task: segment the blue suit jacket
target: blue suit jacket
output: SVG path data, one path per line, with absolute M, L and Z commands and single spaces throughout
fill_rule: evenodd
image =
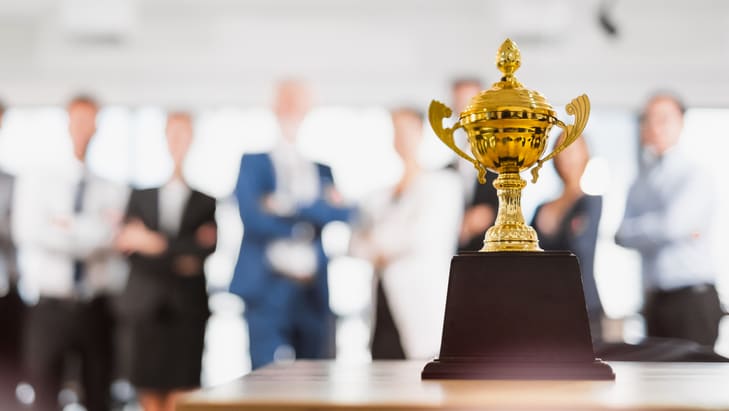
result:
M 263 197 L 274 192 L 276 187 L 275 174 L 272 161 L 268 154 L 248 154 L 243 156 L 235 192 L 239 205 L 240 215 L 244 225 L 244 234 L 234 275 L 230 287 L 231 292 L 242 297 L 246 303 L 247 309 L 264 308 L 284 309 L 289 308 L 289 304 L 298 304 L 302 297 L 324 313 L 329 312 L 327 274 L 327 259 L 323 251 L 321 240 L 321 228 L 331 221 L 347 221 L 352 210 L 333 206 L 324 199 L 323 190 L 333 184 L 331 168 L 321 165 L 317 165 L 322 190 L 317 200 L 309 206 L 299 209 L 293 217 L 282 217 L 273 215 L 262 209 L 261 204 Z M 271 268 L 265 256 L 265 249 L 271 241 L 292 236 L 292 231 L 294 224 L 302 221 L 308 222 L 316 228 L 315 246 L 319 257 L 318 267 L 313 283 L 302 284 L 274 272 Z

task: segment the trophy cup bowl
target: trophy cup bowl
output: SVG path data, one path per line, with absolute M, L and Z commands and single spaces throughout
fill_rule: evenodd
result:
M 452 258 L 439 357 L 428 363 L 422 373 L 422 379 L 615 379 L 611 367 L 594 356 L 578 258 L 569 251 L 544 251 L 539 248 L 536 231 L 524 222 L 520 201 L 525 182 L 519 173 L 531 168 L 532 182 L 536 182 L 541 166 L 579 138 L 589 117 L 590 103 L 586 95 L 578 96 L 566 106 L 567 114 L 574 116 L 574 124 L 567 125 L 558 119 L 555 112 L 542 95 L 521 85 L 513 75 L 521 63 L 520 51 L 514 42 L 508 39 L 498 49 L 496 64 L 504 76 L 490 88 L 475 96 L 453 126 L 445 128 L 442 122 L 451 116 L 452 110 L 436 100 L 429 107 L 429 122 L 440 140 L 477 169 L 480 183 L 484 183 L 487 168 L 499 174 L 493 183 L 497 190 L 499 205 L 495 224 L 486 232 L 483 248 L 478 252 L 462 252 Z M 543 157 L 552 126 L 562 127 L 565 136 L 552 152 Z M 453 133 L 460 128 L 467 134 L 470 156 L 455 144 Z
M 538 180 L 538 172 L 542 165 L 572 143 L 580 136 L 589 116 L 590 104 L 587 96 L 581 95 L 566 106 L 567 112 L 575 116 L 575 123 L 567 126 L 557 118 L 554 110 L 540 93 L 524 88 L 513 75 L 521 63 L 520 51 L 514 42 L 508 39 L 501 46 L 497 54 L 497 66 L 504 76 L 488 90 L 483 91 L 472 99 L 468 107 L 461 113 L 455 125 L 449 128 L 443 128 L 443 120 L 451 116 L 452 110 L 439 101 L 433 101 L 429 109 L 429 120 L 437 136 L 450 148 L 460 156 L 472 163 L 479 173 L 479 182 L 485 183 L 486 168 L 500 174 L 494 184 L 499 196 L 499 208 L 495 224 L 487 231 L 482 251 L 540 251 L 536 231 L 525 223 L 520 206 L 521 190 L 526 184 L 519 173 L 532 167 L 533 183 Z M 549 133 L 553 125 L 563 128 L 567 135 L 563 142 L 548 155 L 540 159 L 547 145 Z M 453 134 L 460 127 L 467 134 L 472 158 L 455 144 Z

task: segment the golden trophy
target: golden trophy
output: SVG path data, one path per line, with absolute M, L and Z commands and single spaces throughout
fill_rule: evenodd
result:
M 513 75 L 521 64 L 521 54 L 516 44 L 508 38 L 497 51 L 496 65 L 503 75 L 500 80 L 474 97 L 452 127 L 444 128 L 443 121 L 451 116 L 452 110 L 436 100 L 431 103 L 428 116 L 431 126 L 441 141 L 476 168 L 480 183 L 484 184 L 487 168 L 499 174 L 493 185 L 497 190 L 499 204 L 496 222 L 486 233 L 481 252 L 461 253 L 452 259 L 440 356 L 425 367 L 422 374 L 423 379 L 489 379 L 493 378 L 562 379 L 615 379 L 611 367 L 594 356 L 578 260 L 571 252 L 543 252 L 539 246 L 535 230 L 525 223 L 521 208 L 521 190 L 527 185 L 519 173 L 531 168 L 532 182 L 536 183 L 541 166 L 580 137 L 589 117 L 590 103 L 586 95 L 578 96 L 566 106 L 567 113 L 574 116 L 574 124 L 567 125 L 556 117 L 555 111 L 540 93 L 526 88 Z M 541 158 L 547 146 L 549 132 L 554 124 L 564 130 L 565 138 L 551 153 Z M 460 128 L 466 133 L 472 156 L 460 149 L 454 141 L 454 132 Z
M 514 75 L 521 64 L 521 56 L 516 44 L 508 39 L 500 46 L 495 63 L 504 76 L 488 90 L 483 91 L 472 99 L 470 105 L 460 114 L 459 119 L 453 127 L 443 129 L 443 121 L 452 115 L 451 109 L 435 100 L 431 103 L 428 114 L 430 123 L 437 136 L 458 155 L 472 163 L 479 173 L 479 181 L 484 185 L 487 168 L 499 174 L 498 179 L 492 183 L 498 191 L 499 207 L 495 225 L 487 231 L 482 251 L 540 251 L 536 233 L 533 228 L 525 224 L 521 208 L 521 191 L 527 183 L 518 174 L 536 164 L 532 171 L 532 182 L 536 184 L 539 170 L 545 162 L 551 159 L 580 137 L 589 117 L 590 103 L 586 95 L 579 96 L 566 106 L 567 113 L 575 116 L 574 125 L 566 125 L 557 118 L 554 110 L 540 93 L 524 88 Z M 549 131 L 555 124 L 565 130 L 566 136 L 561 144 L 548 155 L 539 160 L 547 145 Z M 460 127 L 466 132 L 474 159 L 455 145 L 453 134 Z

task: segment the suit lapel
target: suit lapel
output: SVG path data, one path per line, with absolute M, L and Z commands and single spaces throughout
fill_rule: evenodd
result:
M 145 195 L 140 196 L 141 204 L 139 205 L 141 210 L 143 210 L 143 220 L 150 229 L 157 231 L 159 230 L 159 189 L 154 189 L 146 190 L 142 192 Z

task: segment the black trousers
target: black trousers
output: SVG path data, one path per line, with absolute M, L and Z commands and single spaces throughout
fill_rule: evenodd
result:
M 643 312 L 645 318 L 647 337 L 675 338 L 693 341 L 705 346 L 713 347 L 718 336 L 720 323 L 723 313 L 716 289 L 713 285 L 706 284 L 666 291 L 654 291 L 647 294 Z
M 70 361 L 76 361 L 79 365 L 82 404 L 90 411 L 110 411 L 110 391 L 113 347 L 112 340 L 114 323 L 107 297 L 98 297 L 90 301 L 82 301 L 42 298 L 37 305 L 29 308 L 24 337 L 24 361 L 30 381 L 36 391 L 35 410 L 44 411 L 54 411 L 60 409 L 58 394 L 63 384 Z
M 380 281 L 378 281 L 377 286 L 375 319 L 374 330 L 371 345 L 372 360 L 392 360 L 405 359 L 405 354 L 400 339 L 399 333 L 393 320 L 385 292 Z
M 21 406 L 15 399 L 15 388 L 22 379 L 21 370 L 21 337 L 25 306 L 14 287 L 12 287 L 7 294 L 0 296 L 0 407 L 3 411 L 20 410 Z

